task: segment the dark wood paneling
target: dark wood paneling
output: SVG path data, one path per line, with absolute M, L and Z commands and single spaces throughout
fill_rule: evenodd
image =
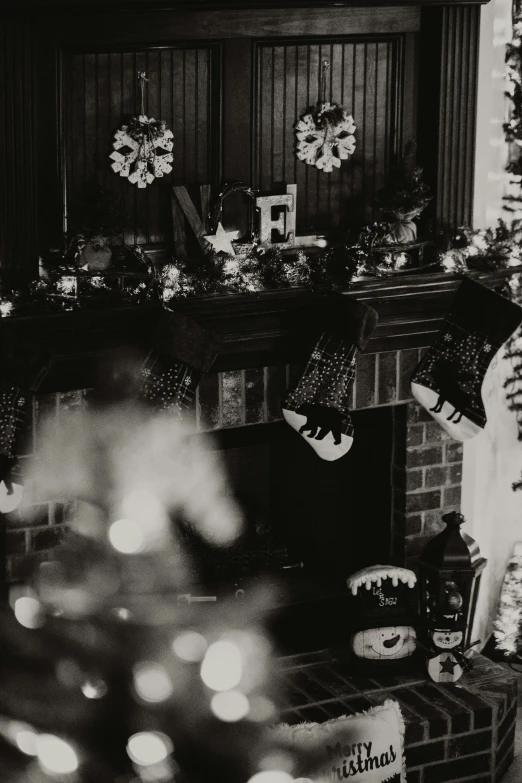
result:
M 261 43 L 257 46 L 256 115 L 254 128 L 255 158 L 254 184 L 262 190 L 269 190 L 282 182 L 298 184 L 297 232 L 345 230 L 348 225 L 376 220 L 379 212 L 374 206 L 376 192 L 383 184 L 390 157 L 397 153 L 403 134 L 402 105 L 407 104 L 409 117 L 414 107 L 415 81 L 413 63 L 414 53 L 410 45 L 409 77 L 404 80 L 404 36 L 341 40 L 273 42 Z M 353 115 L 356 127 L 356 149 L 354 155 L 329 175 L 297 160 L 295 153 L 295 123 L 307 108 L 318 102 L 322 60 L 329 60 L 327 98 L 342 105 Z M 409 120 L 407 133 L 411 132 L 413 123 Z
M 429 210 L 439 228 L 452 229 L 472 222 L 478 63 L 480 9 L 476 6 L 447 6 L 439 9 L 426 10 L 423 14 L 420 80 L 424 87 L 421 95 L 422 107 L 419 107 L 421 154 L 428 179 L 435 183 L 435 198 Z
M 252 90 L 252 55 L 253 45 L 250 38 L 227 40 L 223 47 L 223 77 L 222 84 L 223 106 L 223 146 L 222 177 L 225 182 L 239 181 L 250 184 L 251 180 Z M 225 227 L 238 228 L 243 236 L 248 231 L 251 207 L 245 194 L 235 193 L 225 200 L 223 210 L 223 220 Z
M 58 37 L 69 45 L 90 44 L 95 40 L 101 44 L 122 44 L 167 43 L 183 40 L 227 40 L 232 38 L 331 35 L 350 35 L 401 32 L 405 31 L 414 32 L 419 29 L 420 19 L 419 8 L 401 6 L 393 8 L 329 8 L 326 12 L 322 7 L 295 9 L 271 8 L 244 10 L 182 11 L 160 11 L 149 13 L 141 8 L 126 14 L 107 13 L 100 15 L 90 13 L 61 17 L 59 22 L 51 16 L 42 20 L 43 29 L 47 27 L 52 38 Z
M 36 231 L 37 223 L 37 209 L 34 142 L 35 126 L 34 110 L 35 90 L 33 75 L 33 55 L 31 35 L 31 23 L 26 19 L 12 19 L 0 25 L 0 232 L 0 269 L 9 275 L 29 275 L 38 269 L 38 257 Z
M 172 184 L 183 184 L 188 187 L 215 181 L 215 160 L 213 153 L 220 148 L 214 137 L 219 127 L 215 109 L 213 74 L 218 66 L 218 48 L 205 46 L 159 48 L 130 51 L 63 52 L 63 87 L 62 101 L 64 122 L 63 129 L 66 169 L 65 173 L 68 213 L 72 221 L 78 213 L 86 183 L 94 180 L 111 192 L 122 213 L 126 216 L 124 235 L 119 239 L 127 244 L 144 243 L 158 244 L 169 240 L 171 234 L 170 191 Z M 139 189 L 112 171 L 109 158 L 115 131 L 131 116 L 139 113 L 139 94 L 137 73 L 144 69 L 149 80 L 146 92 L 145 113 L 157 119 L 164 119 L 174 134 L 174 157 L 172 174 L 156 180 L 145 189 Z

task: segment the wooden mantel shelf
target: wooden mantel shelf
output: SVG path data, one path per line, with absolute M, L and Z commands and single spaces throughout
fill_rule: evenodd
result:
M 5 10 L 41 10 L 66 12 L 83 11 L 111 11 L 130 10 L 138 8 L 142 11 L 167 10 L 171 11 L 192 10 L 265 10 L 273 8 L 307 8 L 312 7 L 324 9 L 335 7 L 354 8 L 365 8 L 379 6 L 406 6 L 469 5 L 486 4 L 490 0 L 288 0 L 282 2 L 275 0 L 207 0 L 105 0 L 101 2 L 97 0 L 4 0 L 3 6 Z
M 331 294 L 297 288 L 263 292 L 249 295 L 221 295 L 184 299 L 175 302 L 173 309 L 195 320 L 205 327 L 222 333 L 224 337 L 223 349 L 215 364 L 216 370 L 235 369 L 296 362 L 304 358 L 310 341 L 320 328 L 322 311 L 326 311 Z M 94 311 L 80 311 L 39 316 L 12 317 L 1 323 L 8 328 L 42 343 L 53 355 L 52 366 L 40 390 L 44 392 L 92 387 L 113 361 L 128 353 L 143 355 L 150 349 L 151 338 L 162 310 L 159 303 Z M 379 315 L 378 325 L 366 349 L 370 353 L 430 345 L 440 327 L 460 282 L 459 278 L 443 274 L 419 274 L 361 281 L 342 294 L 363 301 L 375 308 Z M 517 268 L 491 273 L 474 273 L 473 277 L 489 287 L 496 288 L 515 272 Z

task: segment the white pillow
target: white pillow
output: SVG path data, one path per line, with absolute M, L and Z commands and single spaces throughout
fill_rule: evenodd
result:
M 345 716 L 322 723 L 305 723 L 292 726 L 282 724 L 274 728 L 276 740 L 285 745 L 289 742 L 308 756 L 313 750 L 320 768 L 319 773 L 313 773 L 313 783 L 333 783 L 340 780 L 346 780 L 350 783 L 406 783 L 405 766 L 403 749 L 404 737 L 404 722 L 398 703 L 390 699 L 383 704 L 352 716 Z M 308 777 L 299 778 L 299 770 L 293 774 L 301 783 L 312 782 Z

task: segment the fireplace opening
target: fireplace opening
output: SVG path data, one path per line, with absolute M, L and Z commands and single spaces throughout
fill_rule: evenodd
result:
M 242 595 L 257 578 L 274 582 L 277 605 L 270 618 L 277 641 L 286 652 L 318 648 L 346 641 L 348 629 L 346 577 L 355 571 L 367 565 L 391 562 L 393 511 L 392 466 L 398 415 L 396 406 L 354 412 L 355 441 L 350 452 L 335 462 L 322 461 L 308 443 L 284 422 L 245 426 L 216 433 L 213 446 L 220 451 L 228 473 L 231 488 L 243 512 L 246 532 L 232 548 L 219 552 L 204 546 L 186 533 L 188 546 L 202 583 L 213 585 L 217 593 Z

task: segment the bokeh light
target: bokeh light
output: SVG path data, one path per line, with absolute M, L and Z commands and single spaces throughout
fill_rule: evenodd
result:
M 164 701 L 169 698 L 173 691 L 173 684 L 168 674 L 164 668 L 158 664 L 153 662 L 144 662 L 134 666 L 134 686 L 137 693 L 144 701 L 156 703 Z
M 284 771 L 276 770 L 267 770 L 255 774 L 249 779 L 248 783 L 293 783 L 293 777 Z
M 108 691 L 108 687 L 105 681 L 101 678 L 91 678 L 83 683 L 81 687 L 82 692 L 86 698 L 93 699 L 99 699 L 104 697 Z
M 131 519 L 119 519 L 111 524 L 108 534 L 110 542 L 117 551 L 123 554 L 134 554 L 138 553 L 143 549 L 145 538 L 143 530 L 138 523 Z
M 42 734 L 37 738 L 36 747 L 36 751 L 39 762 L 45 771 L 52 774 L 69 774 L 74 772 L 78 769 L 79 763 L 76 753 L 72 747 L 65 741 L 53 735 L 47 734 Z
M 198 662 L 202 660 L 207 649 L 207 643 L 204 637 L 200 634 L 194 631 L 188 631 L 178 635 L 173 641 L 172 646 L 174 653 L 182 660 L 189 662 Z
M 243 671 L 242 658 L 241 652 L 237 645 L 230 641 L 224 640 L 220 640 L 210 645 L 203 660 L 201 667 L 201 677 L 206 686 L 216 691 L 223 691 L 233 689 L 240 683 Z
M 130 737 L 127 744 L 127 751 L 128 755 L 133 762 L 141 766 L 151 766 L 160 763 L 166 759 L 173 749 L 172 743 L 169 737 L 162 733 L 158 732 L 139 732 Z
M 239 691 L 231 690 L 215 693 L 211 701 L 211 709 L 214 715 L 219 719 L 225 722 L 236 722 L 241 720 L 248 715 L 250 706 L 247 697 Z
M 12 491 L 10 494 L 3 480 L 0 484 L 0 512 L 5 514 L 14 511 L 19 506 L 22 501 L 24 493 L 23 487 L 21 485 L 14 483 L 12 485 Z
M 260 769 L 270 771 L 276 770 L 280 772 L 282 771 L 289 774 L 293 771 L 295 764 L 293 756 L 288 752 L 281 750 L 268 754 L 262 758 L 259 764 Z
M 165 508 L 155 495 L 144 489 L 136 489 L 126 495 L 122 500 L 120 510 L 123 518 L 130 518 L 136 521 L 145 533 L 154 533 L 163 532 L 167 525 L 167 519 Z
M 9 721 L 7 731 L 7 735 L 13 744 L 17 746 L 20 751 L 27 755 L 33 756 L 37 756 L 37 745 L 38 733 L 29 725 L 25 723 L 17 721 Z
M 129 621 L 132 616 L 130 610 L 124 607 L 118 607 L 113 610 L 113 612 L 118 619 L 124 622 Z
M 44 616 L 40 602 L 35 598 L 31 596 L 22 596 L 16 599 L 14 606 L 15 617 L 21 625 L 29 629 L 36 629 L 44 626 Z
M 250 700 L 250 706 L 249 719 L 255 722 L 260 722 L 260 723 L 268 721 L 274 718 L 276 713 L 276 708 L 273 702 L 268 698 L 261 695 L 254 695 Z

